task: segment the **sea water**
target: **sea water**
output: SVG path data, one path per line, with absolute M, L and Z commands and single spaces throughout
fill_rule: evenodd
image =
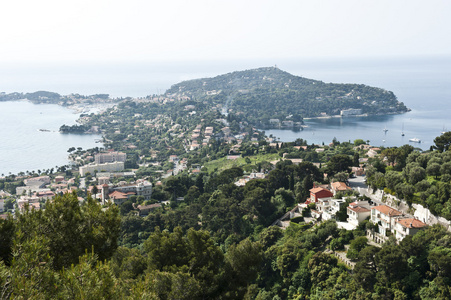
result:
M 389 147 L 407 144 L 426 150 L 434 144 L 433 140 L 444 131 L 451 130 L 451 59 L 447 57 L 436 57 L 434 58 L 397 58 L 370 60 L 355 60 L 351 62 L 324 62 L 320 64 L 315 62 L 294 64 L 288 70 L 294 73 L 302 74 L 306 77 L 320 79 L 325 82 L 346 83 L 360 83 L 383 88 L 394 92 L 398 99 L 412 110 L 407 113 L 394 115 L 306 120 L 305 124 L 309 126 L 302 131 L 280 130 L 267 130 L 266 134 L 276 136 L 282 141 L 291 141 L 297 138 L 301 138 L 315 144 L 328 144 L 335 138 L 339 141 L 353 141 L 357 139 L 362 139 L 375 146 L 382 146 Z M 416 143 L 408 140 L 418 138 L 422 143 Z
M 266 130 L 266 134 L 276 136 L 282 141 L 292 141 L 298 138 L 304 139 L 310 144 L 328 144 L 335 138 L 340 141 L 367 140 L 374 146 L 399 146 L 410 144 L 425 150 L 433 144 L 433 139 L 445 130 L 451 130 L 451 57 L 428 57 L 360 59 L 286 59 L 226 61 L 165 62 L 93 64 L 39 65 L 0 65 L 0 92 L 31 92 L 42 90 L 57 92 L 64 95 L 75 93 L 86 95 L 106 93 L 114 97 L 144 97 L 148 95 L 164 93 L 171 85 L 184 80 L 211 77 L 235 71 L 277 65 L 277 67 L 294 75 L 328 82 L 365 84 L 390 90 L 413 111 L 399 115 L 373 116 L 362 118 L 336 118 L 304 121 L 309 127 L 302 131 L 280 130 Z M 29 170 L 45 169 L 67 164 L 67 148 L 74 147 L 90 148 L 102 145 L 94 142 L 99 136 L 70 134 L 64 135 L 57 132 L 62 124 L 73 125 L 78 116 L 68 109 L 55 105 L 37 105 L 24 101 L 13 102 L 0 102 L 0 175 Z M 421 139 L 421 143 L 408 142 L 413 138 Z M 42 132 L 38 129 L 47 129 L 51 132 Z
M 71 147 L 81 147 L 85 149 L 97 147 L 103 147 L 94 141 L 100 139 L 101 135 L 62 134 L 58 132 L 60 126 L 64 124 L 70 125 L 74 124 L 79 115 L 75 114 L 71 110 L 57 105 L 47 104 L 34 104 L 28 101 L 9 101 L 5 102 L 0 102 L 0 175 L 16 174 L 20 172 L 43 170 L 54 168 L 69 164 L 67 150 Z

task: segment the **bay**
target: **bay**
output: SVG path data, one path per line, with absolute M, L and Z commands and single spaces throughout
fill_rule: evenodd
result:
M 103 146 L 95 142 L 96 139 L 100 139 L 101 135 L 92 135 L 62 134 L 58 132 L 60 126 L 64 124 L 73 125 L 79 116 L 68 109 L 57 105 L 49 104 L 34 104 L 28 101 L 9 101 L 0 103 L 0 174 L 8 175 L 9 173 L 16 174 L 20 172 L 41 170 L 53 168 L 57 166 L 67 165 L 69 163 L 67 150 L 71 147 L 80 147 L 86 149 Z M 49 131 L 40 131 L 42 129 Z
M 308 120 L 304 121 L 309 127 L 302 131 L 280 130 L 266 130 L 266 134 L 276 136 L 282 141 L 292 141 L 298 138 L 306 139 L 309 144 L 328 144 L 335 138 L 340 141 L 352 141 L 358 138 L 369 140 L 373 146 L 401 146 L 407 143 L 427 151 L 433 143 L 433 139 L 444 130 L 451 129 L 451 57 L 390 57 L 388 58 L 376 58 L 284 59 L 263 59 L 227 61 L 167 62 L 154 62 L 95 64 L 90 63 L 64 64 L 53 65 L 49 64 L 0 65 L 0 92 L 31 92 L 42 90 L 57 92 L 64 95 L 75 93 L 86 95 L 101 93 L 107 93 L 114 97 L 143 97 L 148 95 L 164 93 L 171 85 L 184 80 L 215 76 L 235 71 L 276 65 L 281 69 L 294 75 L 333 83 L 356 83 L 379 87 L 393 92 L 412 111 L 405 114 L 359 118 L 339 118 Z M 67 149 L 71 147 L 80 147 L 84 149 L 101 146 L 93 141 L 101 136 L 87 135 L 62 135 L 57 132 L 62 124 L 73 125 L 78 116 L 68 109 L 55 105 L 34 104 L 25 101 L 0 102 L 0 174 L 17 173 L 22 171 L 44 169 L 67 164 Z M 420 144 L 408 142 L 412 138 L 422 139 Z M 47 129 L 51 132 L 41 132 L 37 129 Z M 404 126 L 405 136 L 400 136 Z M 384 134 L 384 128 L 389 130 Z
M 408 144 L 426 151 L 433 145 L 434 138 L 440 135 L 442 131 L 451 130 L 451 59 L 447 57 L 435 57 L 433 58 L 393 58 L 368 60 L 358 60 L 338 62 L 309 62 L 293 64 L 287 68 L 289 72 L 306 77 L 321 80 L 325 82 L 346 83 L 359 83 L 383 88 L 391 91 L 412 110 L 407 113 L 396 115 L 374 116 L 354 118 L 337 118 L 306 120 L 305 124 L 309 127 L 302 131 L 280 130 L 265 130 L 267 135 L 272 135 L 286 142 L 300 138 L 307 140 L 309 144 L 329 144 L 335 138 L 339 141 L 353 141 L 357 139 L 369 140 L 371 145 L 390 147 Z M 420 139 L 421 143 L 409 142 L 414 138 Z M 384 132 L 384 128 L 389 130 Z

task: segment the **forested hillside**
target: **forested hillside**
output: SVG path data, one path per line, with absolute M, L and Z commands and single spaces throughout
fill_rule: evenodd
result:
M 321 81 L 308 79 L 292 75 L 275 67 L 269 67 L 229 73 L 212 78 L 208 78 L 186 81 L 173 85 L 165 94 L 169 96 L 178 95 L 188 96 L 194 100 L 212 105 L 217 105 L 230 113 L 236 118 L 247 121 L 254 125 L 268 126 L 270 119 L 291 120 L 297 122 L 306 117 L 316 117 L 323 113 L 330 115 L 339 115 L 341 110 L 350 109 L 361 109 L 361 114 L 377 114 L 400 113 L 408 110 L 403 103 L 397 101 L 396 97 L 392 92 L 382 89 L 359 84 L 343 84 L 325 83 Z

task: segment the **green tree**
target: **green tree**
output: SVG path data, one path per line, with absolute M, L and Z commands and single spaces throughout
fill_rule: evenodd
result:
M 353 162 L 350 156 L 343 154 L 335 154 L 330 160 L 327 165 L 326 171 L 329 177 L 333 177 L 336 174 L 340 172 L 348 172 L 349 174 L 350 169 L 353 164 Z
M 446 132 L 440 136 L 434 139 L 435 147 L 439 152 L 443 152 L 448 150 L 451 144 L 451 131 L 447 132 Z
M 112 256 L 117 247 L 117 240 L 119 235 L 120 225 L 120 219 L 117 207 L 112 205 L 105 210 L 93 199 L 90 196 L 80 207 L 76 193 L 71 194 L 67 193 L 62 196 L 56 196 L 54 199 L 47 201 L 45 210 L 27 210 L 23 213 L 16 215 L 17 223 L 17 231 L 27 232 L 26 239 L 35 237 L 39 238 L 48 237 L 48 245 L 53 261 L 53 265 L 55 269 L 60 269 L 77 262 L 79 257 L 87 251 L 94 249 L 94 253 L 102 260 L 106 259 Z
M 367 246 L 367 242 L 368 242 L 367 238 L 363 236 L 359 237 L 358 237 L 351 241 L 351 243 L 349 249 L 347 253 L 347 258 L 354 260 L 358 258 L 359 254 L 359 252 Z
M 431 176 L 434 176 L 436 180 L 440 174 L 440 164 L 436 163 L 431 163 L 433 164 L 428 164 L 427 168 L 426 169 L 426 173 Z

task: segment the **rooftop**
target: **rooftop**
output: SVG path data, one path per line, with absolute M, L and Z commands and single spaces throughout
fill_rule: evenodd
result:
M 358 206 L 354 207 L 349 207 L 347 208 L 357 213 L 366 212 L 370 212 L 370 210 L 366 208 Z
M 397 221 L 397 223 L 398 223 L 404 227 L 409 228 L 420 228 L 425 227 L 428 225 L 414 218 L 408 218 L 406 219 L 402 219 Z
M 386 205 L 380 205 L 378 206 L 371 208 L 377 210 L 380 212 L 386 215 L 391 216 L 401 216 L 402 214 L 403 213 L 390 207 Z

